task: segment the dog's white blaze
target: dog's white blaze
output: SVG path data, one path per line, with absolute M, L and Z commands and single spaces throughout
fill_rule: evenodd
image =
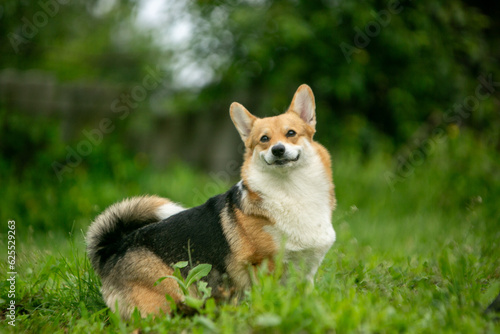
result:
M 254 164 L 249 168 L 247 181 L 250 188 L 260 194 L 263 199 L 262 204 L 275 221 L 275 225 L 266 228 L 278 244 L 285 238 L 285 261 L 290 261 L 297 264 L 302 260 L 308 266 L 309 272 L 308 277 L 311 281 L 326 253 L 334 242 L 336 237 L 331 221 L 330 190 L 325 167 L 322 163 L 319 155 L 307 140 L 303 139 L 301 144 L 302 150 L 300 159 L 292 165 L 279 168 L 259 168 Z
M 183 207 L 175 203 L 171 202 L 170 203 L 164 204 L 159 207 L 158 208 L 156 212 L 158 216 L 161 220 L 165 219 L 180 212 L 186 210 Z

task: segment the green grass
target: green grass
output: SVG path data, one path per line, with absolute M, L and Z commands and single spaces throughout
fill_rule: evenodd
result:
M 500 333 L 500 323 L 482 312 L 500 291 L 500 210 L 498 204 L 500 194 L 499 153 L 465 133 L 454 139 L 448 139 L 436 146 L 428 157 L 405 178 L 391 187 L 386 180 L 386 171 L 397 171 L 390 157 L 381 153 L 363 160 L 356 151 L 333 152 L 334 172 L 338 207 L 332 218 L 338 238 L 319 269 L 313 289 L 294 275 L 283 285 L 272 275 L 260 274 L 258 283 L 239 302 L 216 305 L 210 298 L 201 314 L 192 317 L 172 316 L 122 321 L 105 307 L 99 292 L 100 283 L 86 257 L 83 235 L 92 219 L 108 205 L 124 197 L 145 193 L 156 193 L 187 205 L 199 204 L 199 193 L 206 197 L 225 190 L 228 186 L 182 164 L 174 164 L 166 171 L 157 171 L 139 158 L 128 157 L 119 151 L 102 167 L 99 159 L 107 154 L 102 147 L 75 172 L 77 176 L 59 184 L 38 180 L 36 166 L 1 180 L 4 194 L 0 248 L 7 249 L 6 220 L 13 216 L 17 224 L 17 270 L 16 293 L 17 315 L 15 328 L 2 321 L 0 332 L 61 333 L 131 332 L 139 328 L 142 333 L 203 332 L 238 333 L 263 332 L 352 333 Z M 0 261 L 0 301 L 4 310 L 7 304 L 6 257 L 2 251 Z

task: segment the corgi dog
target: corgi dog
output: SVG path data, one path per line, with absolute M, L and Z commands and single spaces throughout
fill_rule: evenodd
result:
M 202 205 L 187 209 L 169 200 L 155 196 L 144 196 L 127 199 L 111 206 L 98 216 L 90 227 L 86 237 L 88 254 L 92 265 L 102 281 L 102 295 L 107 305 L 114 311 L 117 306 L 122 318 L 129 318 L 136 307 L 141 315 L 170 313 L 172 300 L 181 306 L 185 297 L 174 279 L 167 278 L 158 283 L 158 279 L 174 274 L 173 263 L 190 260 L 189 265 L 180 272 L 185 276 L 191 268 L 201 263 L 212 264 L 212 269 L 205 279 L 215 298 L 229 289 L 239 293 L 251 285 L 255 268 L 264 262 L 272 271 L 278 251 L 284 266 L 296 265 L 307 280 L 312 281 L 317 270 L 336 237 L 331 220 L 332 212 L 336 205 L 329 152 L 313 139 L 316 123 L 315 102 L 312 90 L 305 84 L 298 88 L 287 111 L 279 116 L 263 118 L 255 117 L 240 104 L 235 102 L 230 105 L 230 116 L 246 147 L 240 181 L 226 192 L 211 198 Z

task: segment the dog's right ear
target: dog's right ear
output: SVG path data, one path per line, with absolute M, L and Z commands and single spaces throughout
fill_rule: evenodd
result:
M 253 125 L 257 117 L 253 116 L 247 109 L 237 102 L 233 102 L 230 107 L 230 116 L 235 126 L 241 137 L 244 142 L 246 141 L 249 135 Z

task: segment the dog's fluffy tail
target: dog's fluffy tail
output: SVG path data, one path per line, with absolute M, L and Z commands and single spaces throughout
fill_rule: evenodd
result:
M 166 199 L 155 196 L 144 196 L 127 199 L 112 205 L 99 215 L 91 225 L 86 235 L 87 249 L 88 255 L 94 268 L 99 275 L 103 275 L 104 267 L 108 259 L 112 257 L 119 247 L 123 238 L 130 233 L 142 227 L 159 221 L 184 210 L 182 207 Z

